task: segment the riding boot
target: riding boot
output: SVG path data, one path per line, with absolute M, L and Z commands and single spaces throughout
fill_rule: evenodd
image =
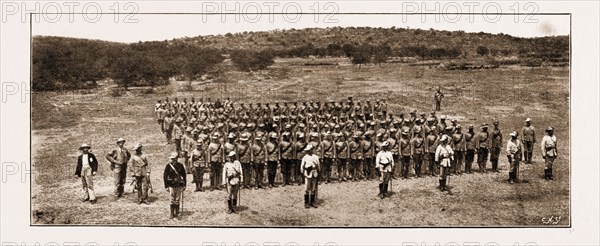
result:
M 233 200 L 229 199 L 227 201 L 228 206 L 228 210 L 227 213 L 230 214 L 233 212 L 232 205 L 232 201 Z
M 443 180 L 439 179 L 439 184 L 438 189 L 439 187 L 440 191 L 443 191 L 443 188 L 442 181 Z
M 549 180 L 554 180 L 552 172 L 552 168 L 549 168 L 548 171 Z
M 387 197 L 388 196 L 387 192 L 388 194 L 388 184 L 386 183 L 387 184 L 383 184 L 383 197 Z
M 237 209 L 236 211 L 237 203 L 237 198 L 233 198 L 232 201 L 232 212 L 237 214 Z
M 383 185 L 381 182 L 379 185 L 379 192 L 378 196 L 382 199 L 384 198 L 383 189 Z
M 512 184 L 513 183 L 515 182 L 515 173 L 513 172 L 509 172 L 509 177 L 508 182 Z
M 544 169 L 544 179 L 548 181 L 549 181 L 549 174 L 548 169 Z
M 304 207 L 306 208 L 310 208 L 309 198 L 309 194 L 305 194 L 304 197 Z
M 178 204 L 173 206 L 175 206 L 175 209 L 174 214 L 175 218 L 178 218 L 180 214 L 180 210 L 178 209 L 180 209 L 180 205 Z
M 442 191 L 447 191 L 446 186 L 446 179 L 443 179 L 442 182 Z
M 174 215 L 175 209 L 174 205 L 171 204 L 170 207 L 170 214 L 169 218 L 172 219 L 176 216 Z
M 313 208 L 317 208 L 318 207 L 317 205 L 316 196 L 314 193 L 310 195 L 311 205 Z

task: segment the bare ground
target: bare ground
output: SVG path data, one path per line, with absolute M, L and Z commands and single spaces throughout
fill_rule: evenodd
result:
M 194 92 L 182 91 L 174 85 L 149 95 L 129 94 L 123 97 L 110 97 L 104 92 L 85 94 L 63 93 L 34 93 L 32 97 L 33 126 L 32 139 L 33 170 L 32 191 L 32 224 L 67 224 L 193 226 L 326 226 L 425 226 L 469 227 L 474 226 L 549 226 L 542 223 L 542 218 L 561 216 L 557 226 L 566 226 L 570 224 L 569 155 L 569 84 L 567 68 L 533 68 L 511 67 L 490 70 L 450 71 L 390 64 L 362 66 L 361 70 L 340 59 L 339 66 L 303 66 L 304 61 L 296 59 L 282 59 L 262 74 L 252 76 L 233 70 L 226 73 L 228 83 L 224 84 L 206 84 L 198 86 Z M 229 97 L 239 101 L 270 101 L 354 98 L 387 98 L 393 110 L 405 112 L 412 109 L 429 112 L 432 107 L 433 90 L 440 85 L 446 96 L 441 113 L 457 119 L 464 125 L 477 125 L 498 118 L 505 137 L 513 130 L 519 130 L 526 116 L 533 118 L 541 139 L 544 127 L 555 126 L 561 155 L 555 165 L 556 182 L 543 181 L 543 163 L 537 146 L 533 165 L 522 165 L 521 176 L 523 183 L 510 185 L 506 182 L 508 168 L 504 151 L 501 155 L 501 173 L 450 176 L 450 193 L 436 191 L 437 179 L 432 177 L 394 180 L 392 198 L 381 200 L 376 197 L 377 181 L 369 181 L 323 184 L 319 187 L 319 209 L 303 209 L 301 185 L 261 190 L 242 190 L 241 213 L 237 215 L 226 215 L 225 191 L 193 193 L 191 183 L 185 193 L 185 209 L 181 220 L 168 220 L 168 195 L 162 186 L 161 174 L 168 154 L 175 147 L 166 145 L 151 112 L 154 102 L 165 97 Z M 104 156 L 118 136 L 126 138 L 129 148 L 138 142 L 143 143 L 153 170 L 152 181 L 156 191 L 150 195 L 151 205 L 137 205 L 129 185 L 124 199 L 112 202 L 112 177 Z M 78 147 L 83 142 L 89 143 L 101 161 L 96 181 L 98 204 L 80 203 L 81 183 L 73 177 Z M 261 76 L 270 75 L 270 80 Z

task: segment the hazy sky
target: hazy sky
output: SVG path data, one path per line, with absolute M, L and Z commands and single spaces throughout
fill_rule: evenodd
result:
M 537 14 L 543 13 L 539 6 L 515 5 L 515 2 L 500 3 L 496 5 L 448 2 L 435 3 L 409 2 L 367 2 L 337 3 L 295 2 L 291 4 L 268 2 L 244 2 L 237 5 L 232 2 L 219 2 L 189 3 L 165 6 L 158 2 L 134 4 L 130 6 L 105 4 L 87 8 L 89 14 L 58 15 L 49 13 L 37 15 L 33 21 L 33 35 L 46 35 L 75 37 L 127 42 L 161 40 L 202 35 L 233 33 L 237 32 L 295 28 L 347 26 L 393 27 L 450 30 L 462 30 L 469 32 L 503 33 L 521 37 L 532 37 L 554 35 L 568 35 L 570 31 L 570 15 L 527 15 L 537 8 Z M 354 14 L 359 13 L 430 13 L 437 9 L 442 15 L 398 14 Z M 113 13 L 116 8 L 121 9 L 120 15 L 108 14 L 95 15 L 96 8 L 105 13 Z M 465 14 L 483 12 L 503 13 L 504 15 Z M 213 13 L 209 14 L 153 14 L 166 12 L 177 13 Z M 522 11 L 521 15 L 512 15 L 518 7 Z M 223 11 L 238 14 L 220 15 Z M 40 9 L 52 9 L 41 5 Z M 126 15 L 133 11 L 139 14 Z M 75 10 L 85 8 L 80 5 Z M 293 14 L 300 11 L 306 14 Z M 314 14 L 318 8 L 320 14 Z M 253 14 L 260 11 L 264 14 Z M 271 12 L 278 12 L 275 14 L 266 14 Z M 463 13 L 459 15 L 451 13 Z

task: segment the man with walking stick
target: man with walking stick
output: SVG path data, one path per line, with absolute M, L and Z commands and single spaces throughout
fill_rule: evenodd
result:
M 313 146 L 309 144 L 305 148 L 304 150 L 306 153 L 302 159 L 300 167 L 300 171 L 305 178 L 305 186 L 304 203 L 306 209 L 311 207 L 317 208 L 316 199 L 316 192 L 318 184 L 318 180 L 321 169 L 318 155 L 314 155 Z
M 227 189 L 228 214 L 237 213 L 236 208 L 238 199 L 238 195 L 240 188 L 240 183 L 242 183 L 244 179 L 242 167 L 240 162 L 236 158 L 236 151 L 230 151 L 227 156 L 227 162 L 224 163 L 222 175 L 223 185 L 226 185 Z
M 186 181 L 186 172 L 185 168 L 182 164 L 178 162 L 178 156 L 179 156 L 177 152 L 172 152 L 169 158 L 170 158 L 171 162 L 166 165 L 163 176 L 165 188 L 170 194 L 171 201 L 170 206 L 170 219 L 175 218 L 179 216 L 180 212 L 180 200 L 183 201 L 183 191 L 185 190 L 187 182 Z
M 510 166 L 509 177 L 508 181 L 512 184 L 518 182 L 518 172 L 520 161 L 523 155 L 522 151 L 523 147 L 519 139 L 517 139 L 517 132 L 513 132 L 510 134 L 511 138 L 507 143 L 506 151 Z
M 393 153 L 389 151 L 389 142 L 385 141 L 381 145 L 381 149 L 376 157 L 376 168 L 380 171 L 381 175 L 379 187 L 379 197 L 382 199 L 386 197 L 388 189 L 388 185 L 391 179 L 391 175 L 394 165 Z
M 451 147 L 448 143 L 449 139 L 448 135 L 442 135 L 440 142 L 436 150 L 435 159 L 436 162 L 439 163 L 440 169 L 440 174 L 439 183 L 440 191 L 447 191 L 446 186 L 447 177 L 449 170 L 451 166 L 451 162 L 454 158 L 454 152 Z

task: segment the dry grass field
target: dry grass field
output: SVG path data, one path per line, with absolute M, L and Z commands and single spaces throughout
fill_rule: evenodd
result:
M 230 69 L 223 75 L 223 83 L 193 83 L 195 91 L 183 91 L 183 83 L 174 82 L 152 94 L 131 92 L 119 97 L 110 96 L 109 85 L 102 85 L 98 90 L 74 93 L 52 92 L 32 93 L 32 108 L 32 224 L 120 225 L 143 226 L 247 226 L 270 227 L 289 226 L 362 227 L 397 226 L 402 227 L 557 226 L 570 225 L 569 69 L 564 67 L 543 67 L 531 68 L 516 66 L 485 70 L 446 71 L 442 69 L 401 64 L 366 65 L 359 69 L 344 59 L 329 59 L 339 61 L 339 66 L 304 66 L 308 59 L 281 59 L 261 74 L 251 75 Z M 543 159 L 536 143 L 533 165 L 521 165 L 521 183 L 511 185 L 506 182 L 508 166 L 504 151 L 501 155 L 500 174 L 466 174 L 449 177 L 450 193 L 443 193 L 436 189 L 438 179 L 431 177 L 394 180 L 392 197 L 382 200 L 377 197 L 377 181 L 369 181 L 323 184 L 319 187 L 319 209 L 303 209 L 302 186 L 290 186 L 259 190 L 242 190 L 240 214 L 226 214 L 225 190 L 194 193 L 190 183 L 186 191 L 183 216 L 178 220 L 168 220 L 168 194 L 162 187 L 162 171 L 173 146 L 167 146 L 153 115 L 153 106 L 157 99 L 177 97 L 229 97 L 239 102 L 271 102 L 297 100 L 337 100 L 352 96 L 357 100 L 386 97 L 395 113 L 413 110 L 430 112 L 433 106 L 433 93 L 439 85 L 445 94 L 441 114 L 458 119 L 462 125 L 488 123 L 498 117 L 506 140 L 511 131 L 521 129 L 525 118 L 531 117 L 541 139 L 547 126 L 553 126 L 558 139 L 559 157 L 555 164 L 555 182 L 543 181 Z M 112 201 L 112 178 L 108 164 L 104 157 L 119 136 L 127 139 L 126 147 L 130 148 L 137 142 L 143 143 L 153 172 L 154 193 L 150 194 L 150 205 L 137 205 L 131 186 L 126 185 L 126 195 L 117 202 Z M 78 148 L 84 142 L 92 145 L 92 152 L 99 156 L 100 166 L 96 181 L 98 204 L 80 203 L 81 182 L 73 176 Z M 558 225 L 544 225 L 541 219 L 560 216 Z

